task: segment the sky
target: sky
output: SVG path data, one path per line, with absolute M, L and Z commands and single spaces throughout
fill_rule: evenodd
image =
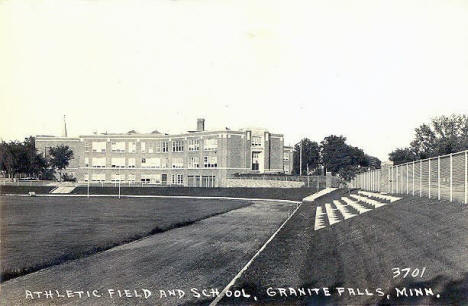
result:
M 329 134 L 344 135 L 349 143 L 382 160 L 388 160 L 388 153 L 398 147 L 407 146 L 413 137 L 415 128 L 439 115 L 468 114 L 468 1 L 413 1 L 347 1 L 163 0 L 68 0 L 48 1 L 0 0 L 0 139 L 19 140 L 31 135 L 60 135 L 64 114 L 67 118 L 69 136 L 87 135 L 95 132 L 124 132 L 134 129 L 140 132 L 150 132 L 156 129 L 162 132 L 176 133 L 195 129 L 197 118 L 206 118 L 206 129 L 260 127 L 285 135 L 285 144 L 295 144 L 304 136 L 319 142 Z

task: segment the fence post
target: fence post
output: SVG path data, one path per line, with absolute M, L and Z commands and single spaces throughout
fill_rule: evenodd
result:
M 454 201 L 453 200 L 453 186 L 452 182 L 453 174 L 453 155 L 454 154 L 450 153 L 450 202 Z
M 392 166 L 391 173 L 391 180 L 392 178 L 391 184 L 392 182 L 391 187 L 391 192 L 394 193 L 394 168 L 396 167 Z
M 420 191 L 420 197 L 422 197 L 422 173 L 423 175 L 422 170 L 422 160 L 420 160 L 420 189 L 419 187 Z
M 429 200 L 431 197 L 431 161 L 429 158 L 428 162 L 429 162 L 428 180 L 429 181 L 428 188 Z
M 413 161 L 412 164 L 412 196 L 416 195 L 415 194 L 415 161 Z
M 409 193 L 409 182 L 408 184 L 409 176 L 409 167 L 407 162 L 406 167 L 406 190 L 408 195 Z
M 468 204 L 468 151 L 465 151 L 465 185 L 465 189 L 464 200 L 465 204 Z
M 377 191 L 380 192 L 380 187 L 381 173 L 382 170 L 380 169 L 378 172 L 377 182 L 378 186 L 377 185 L 378 189 Z
M 440 156 L 438 156 L 438 200 L 440 200 L 440 190 L 441 186 L 440 181 Z
M 397 165 L 395 169 L 396 183 L 396 193 L 399 193 L 399 174 L 398 167 Z

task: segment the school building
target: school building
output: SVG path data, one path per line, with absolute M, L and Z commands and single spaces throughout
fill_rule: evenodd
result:
M 266 173 L 277 173 L 290 174 L 293 166 L 293 147 L 284 147 L 284 135 L 272 133 L 265 129 L 219 130 L 211 131 L 205 130 L 205 119 L 197 119 L 197 130 L 175 135 L 163 134 L 157 131 L 145 134 L 136 133 L 134 130 L 124 134 L 99 134 L 85 135 L 75 138 L 66 136 L 66 126 L 64 137 L 48 136 L 36 136 L 36 149 L 47 157 L 49 148 L 60 145 L 67 145 L 74 151 L 74 157 L 66 171 L 70 175 L 74 176 L 78 182 L 100 182 L 107 183 L 118 182 L 131 184 L 135 183 L 197 187 L 220 187 L 227 186 L 227 179 L 237 174 Z

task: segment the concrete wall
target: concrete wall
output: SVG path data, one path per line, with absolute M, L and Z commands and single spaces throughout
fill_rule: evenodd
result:
M 299 188 L 304 186 L 304 182 L 290 181 L 267 180 L 261 180 L 251 179 L 253 180 L 245 179 L 226 179 L 226 187 L 236 187 L 259 188 Z

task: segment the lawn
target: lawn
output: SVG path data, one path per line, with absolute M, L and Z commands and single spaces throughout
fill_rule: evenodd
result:
M 304 188 L 218 188 L 173 187 L 156 186 L 132 187 L 122 186 L 121 191 L 121 195 L 150 195 L 173 196 L 192 196 L 215 197 L 253 198 L 270 199 L 277 199 L 299 201 L 308 196 L 318 191 L 316 187 Z M 10 186 L 0 186 L 0 194 L 26 194 L 30 191 L 36 192 L 36 194 L 45 194 L 50 192 L 54 187 L 48 186 Z M 109 195 L 118 195 L 118 188 L 108 186 L 102 187 L 93 185 L 90 189 L 90 194 Z M 88 190 L 86 186 L 79 186 L 72 191 L 72 194 L 87 194 Z
M 219 188 L 207 188 L 185 187 L 121 187 L 121 195 L 156 195 L 179 196 L 192 196 L 215 197 L 255 198 L 270 199 L 278 199 L 300 201 L 307 196 L 313 194 L 318 190 L 314 187 L 306 188 Z M 118 195 L 118 188 L 114 187 L 90 187 L 90 194 L 105 194 Z M 87 194 L 87 187 L 78 187 L 71 193 L 76 194 Z
M 22 275 L 69 260 L 79 258 L 156 233 L 170 229 L 187 225 L 214 215 L 250 205 L 250 201 L 236 200 L 216 200 L 141 198 L 127 198 L 121 199 L 111 198 L 57 197 L 22 197 L 0 196 L 0 253 L 1 281 Z

